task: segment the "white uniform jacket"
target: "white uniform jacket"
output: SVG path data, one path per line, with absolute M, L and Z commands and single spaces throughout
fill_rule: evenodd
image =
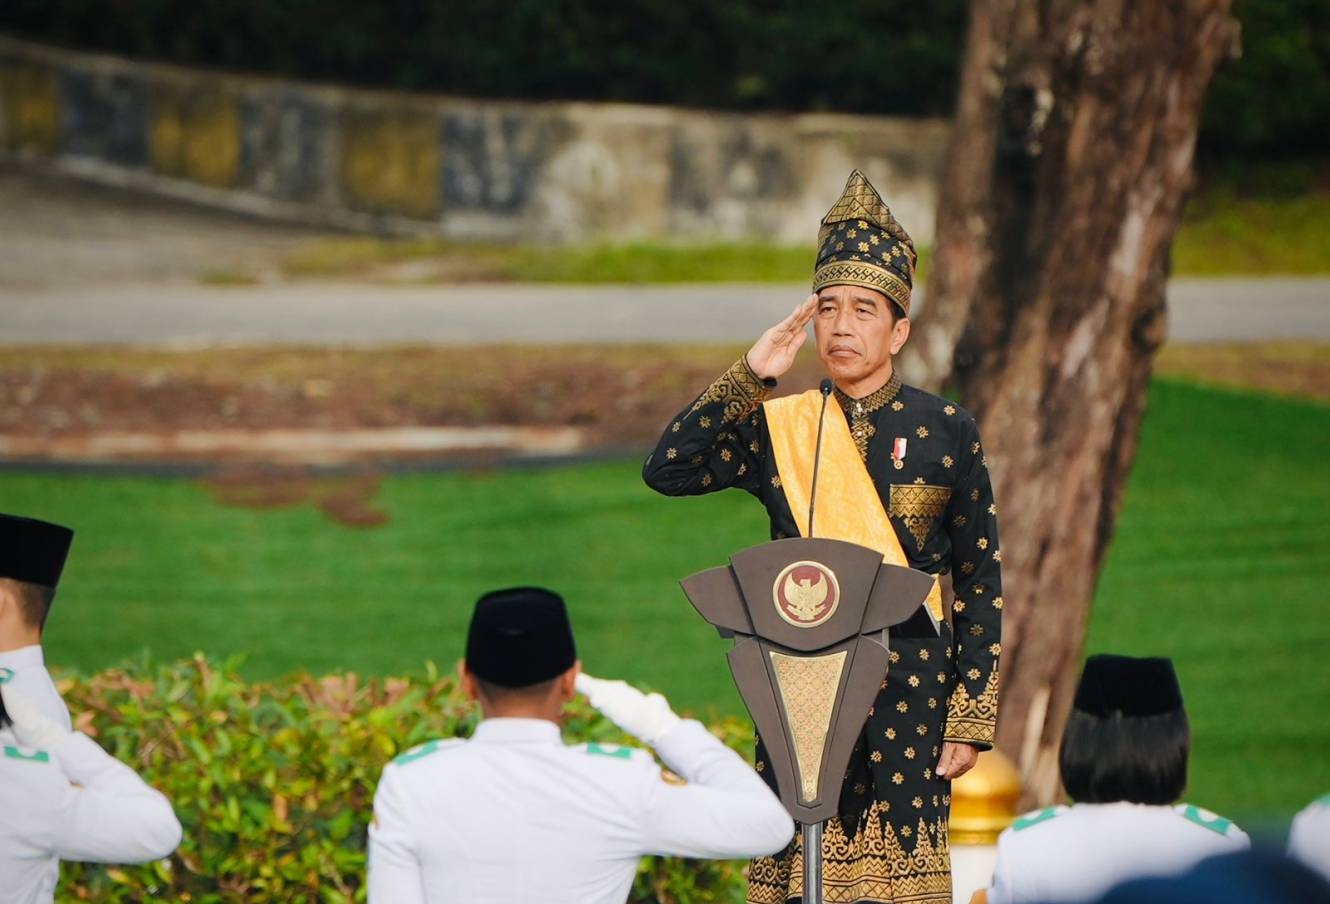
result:
M 72 727 L 69 711 L 59 694 L 49 673 L 45 667 L 43 649 L 38 644 L 0 653 L 0 696 L 4 686 L 12 686 L 34 703 L 42 714 L 67 730 Z
M 181 827 L 166 798 L 143 782 L 133 770 L 101 749 L 94 741 L 79 733 L 72 734 L 53 752 L 17 746 L 10 732 L 0 734 L 0 904 L 48 904 L 53 900 L 59 859 L 123 863 L 151 861 L 168 856 L 181 841 Z
M 1316 870 L 1330 882 L 1330 794 L 1327 794 L 1300 811 L 1294 819 L 1290 830 L 1288 842 L 1288 854 Z
M 794 822 L 750 766 L 694 720 L 684 720 L 655 746 L 660 757 L 680 778 L 664 773 L 646 751 L 610 745 L 563 745 L 558 726 L 546 720 L 501 718 L 482 721 L 471 740 L 432 741 L 403 755 L 385 768 L 374 801 L 375 817 L 369 833 L 369 904 L 494 904 L 500 902 L 555 904 L 624 904 L 641 855 L 651 854 L 706 858 L 744 858 L 773 853 L 791 841 Z
M 988 904 L 1021 904 L 1025 902 L 1055 903 L 1092 901 L 1119 883 L 1134 878 L 1180 874 L 1207 857 L 1250 848 L 1249 837 L 1227 819 L 1191 805 L 1157 806 L 1119 802 L 1107 804 L 1079 804 L 1069 807 L 1051 807 L 1021 817 L 999 837 L 993 883 L 988 892 Z

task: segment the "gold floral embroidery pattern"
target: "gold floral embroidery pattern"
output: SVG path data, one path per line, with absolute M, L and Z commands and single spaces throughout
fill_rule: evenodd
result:
M 847 837 L 839 817 L 828 820 L 823 837 L 823 899 L 830 904 L 871 901 L 904 904 L 948 904 L 952 901 L 951 868 L 946 820 L 927 821 L 921 817 L 913 830 L 907 823 L 898 830 L 886 820 L 885 806 L 875 801 L 864 815 L 853 838 Z M 781 857 L 759 857 L 750 863 L 748 904 L 781 904 L 803 895 L 802 839 L 797 836 Z M 913 851 L 906 852 L 899 838 L 916 837 Z
M 945 740 L 970 742 L 990 746 L 994 744 L 998 699 L 998 670 L 995 666 L 990 672 L 983 691 L 977 698 L 971 697 L 964 682 L 958 682 L 950 699 L 945 735 Z
M 879 291 L 897 303 L 904 314 L 908 317 L 911 301 L 911 290 L 905 281 L 889 270 L 875 264 L 859 261 L 841 261 L 825 264 L 815 272 L 812 289 L 814 293 L 829 285 L 854 285 Z
M 916 542 L 918 548 L 922 549 L 941 516 L 945 513 L 952 491 L 947 487 L 924 484 L 891 484 L 889 492 L 889 514 L 902 520 Z
M 828 739 L 828 733 L 833 705 L 847 653 L 843 650 L 838 653 L 816 657 L 794 657 L 771 651 L 770 655 L 775 673 L 777 688 L 795 746 L 796 766 L 800 777 L 802 797 L 805 801 L 816 800 L 818 793 L 818 771 Z
M 706 405 L 719 402 L 725 406 L 721 424 L 741 420 L 752 412 L 769 394 L 770 390 L 748 365 L 745 358 L 741 357 L 699 397 L 692 407 L 693 412 Z
M 868 442 L 876 432 L 876 428 L 871 422 L 871 415 L 894 399 L 900 390 L 901 382 L 899 375 L 893 372 L 888 382 L 877 390 L 860 399 L 854 399 L 838 388 L 834 389 L 837 400 L 850 422 L 850 429 L 861 459 L 867 461 Z

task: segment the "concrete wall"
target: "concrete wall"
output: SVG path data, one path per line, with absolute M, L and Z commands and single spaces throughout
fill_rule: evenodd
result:
M 0 154 L 93 180 L 271 217 L 384 232 L 544 241 L 657 237 L 763 239 L 808 244 L 852 166 L 863 168 L 919 243 L 930 242 L 947 129 L 945 121 L 834 115 L 751 115 L 620 104 L 498 102 L 366 91 L 237 76 L 51 49 L 0 36 Z

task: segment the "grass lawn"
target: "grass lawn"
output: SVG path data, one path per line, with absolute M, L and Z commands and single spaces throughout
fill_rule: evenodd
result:
M 679 707 L 702 714 L 740 709 L 722 656 L 726 645 L 691 610 L 675 583 L 688 573 L 722 563 L 729 552 L 765 539 L 764 517 L 755 503 L 738 491 L 690 501 L 663 499 L 642 487 L 634 460 L 538 470 L 392 476 L 384 480 L 375 503 L 391 516 L 382 528 L 356 529 L 333 524 L 309 503 L 272 511 L 225 507 L 193 480 L 0 472 L 0 508 L 71 523 L 80 531 L 46 639 L 55 666 L 90 671 L 148 650 L 159 659 L 246 651 L 252 677 L 274 676 L 300 669 L 398 673 L 417 670 L 427 658 L 449 665 L 458 656 L 471 604 L 480 591 L 504 584 L 547 582 L 568 596 L 587 669 L 665 689 Z M 1329 671 L 1321 658 L 1330 646 L 1330 598 L 1320 584 L 1330 567 L 1330 465 L 1325 456 L 1330 406 L 1160 380 L 1154 386 L 1140 453 L 1096 604 L 1088 650 L 1172 655 L 1178 662 L 1196 733 L 1191 799 L 1230 815 L 1259 817 L 1289 813 L 1330 787 Z

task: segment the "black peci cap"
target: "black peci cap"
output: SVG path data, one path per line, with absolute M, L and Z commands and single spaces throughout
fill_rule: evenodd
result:
M 73 531 L 65 527 L 36 519 L 0 513 L 0 576 L 23 582 L 54 587 L 58 585 L 74 535 Z
M 533 685 L 554 678 L 572 667 L 577 657 L 572 631 L 564 600 L 554 592 L 538 587 L 520 587 L 493 591 L 482 596 L 477 602 L 469 629 L 465 657 L 467 669 L 478 678 L 501 687 L 518 688 Z
M 1128 717 L 1154 716 L 1183 710 L 1183 701 L 1179 683 L 1171 660 L 1167 658 L 1138 658 L 1100 653 L 1087 659 L 1074 700 L 1074 709 L 1098 718 L 1106 718 L 1116 714 Z

